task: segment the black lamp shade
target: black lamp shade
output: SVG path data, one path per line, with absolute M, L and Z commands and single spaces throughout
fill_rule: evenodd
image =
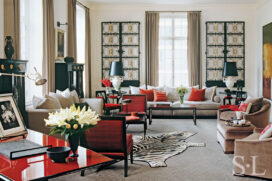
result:
M 113 61 L 111 64 L 110 72 L 110 76 L 124 76 L 123 67 L 122 62 L 120 61 Z
M 223 75 L 224 77 L 231 76 L 238 76 L 237 68 L 236 66 L 236 62 L 225 62 L 224 64 L 224 68 Z

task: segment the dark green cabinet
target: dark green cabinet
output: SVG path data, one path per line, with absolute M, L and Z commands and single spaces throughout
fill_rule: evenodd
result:
M 56 90 L 60 90 L 62 91 L 68 88 L 71 90 L 76 90 L 79 96 L 80 97 L 84 97 L 83 84 L 83 76 L 84 66 L 83 64 L 75 63 L 67 63 L 60 61 L 55 63 L 55 88 Z
M 242 21 L 207 21 L 206 24 L 206 86 L 208 87 L 212 86 L 225 87 L 225 83 L 223 81 L 223 76 L 224 62 L 236 62 L 237 67 L 238 71 L 238 80 L 235 86 L 239 85 L 245 87 L 245 33 L 244 35 L 245 29 L 245 23 Z
M 24 77 L 6 76 L 2 75 L 4 76 L 0 76 L 0 94 L 11 93 L 12 93 L 15 101 L 24 119 L 26 126 L 28 126 L 27 118 L 25 108 L 25 79 Z M 11 73 L 25 75 L 27 62 L 28 61 L 20 60 L 0 59 L 0 73 L 8 73 L 13 74 Z
M 102 36 L 102 51 L 102 79 L 109 78 L 110 65 L 112 61 L 120 61 L 123 63 L 124 75 L 124 80 L 121 86 L 126 87 L 131 85 L 135 86 L 139 86 L 140 82 L 140 22 L 101 22 Z

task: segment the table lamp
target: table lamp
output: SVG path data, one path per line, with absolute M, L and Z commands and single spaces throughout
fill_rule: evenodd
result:
M 225 62 L 224 64 L 223 79 L 223 83 L 224 81 L 228 89 L 232 89 L 234 85 L 237 81 L 238 73 L 236 65 L 236 62 Z
M 124 75 L 122 62 L 120 61 L 114 61 L 111 63 L 110 74 L 110 80 L 112 83 L 112 84 L 116 91 L 119 91 L 121 86 L 121 82 L 123 82 L 123 77 Z

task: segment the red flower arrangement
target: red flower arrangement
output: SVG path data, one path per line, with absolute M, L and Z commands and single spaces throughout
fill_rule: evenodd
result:
M 109 79 L 106 78 L 102 80 L 102 84 L 106 87 L 110 87 L 111 85 L 111 83 Z

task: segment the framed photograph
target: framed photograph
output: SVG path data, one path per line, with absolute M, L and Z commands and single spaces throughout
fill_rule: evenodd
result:
M 10 135 L 16 135 L 16 133 L 22 132 L 26 130 L 26 128 L 22 118 L 21 114 L 18 109 L 12 96 L 13 95 L 3 95 L 5 96 L 0 96 L 0 137 L 7 137 Z
M 55 44 L 56 60 L 64 60 L 65 55 L 66 51 L 66 46 L 65 48 L 66 40 L 66 34 L 64 30 L 56 28 L 55 33 Z

